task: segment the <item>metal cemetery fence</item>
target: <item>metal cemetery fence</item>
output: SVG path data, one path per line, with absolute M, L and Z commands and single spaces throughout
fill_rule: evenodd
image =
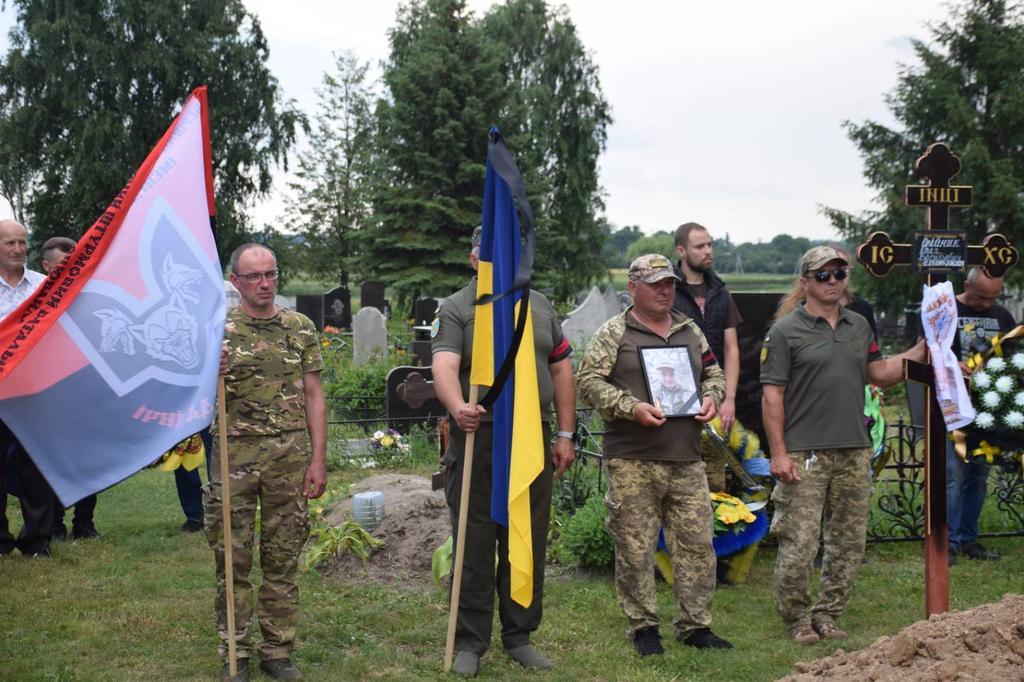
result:
M 902 416 L 897 423 L 887 426 L 885 464 L 876 477 L 874 501 L 868 532 L 869 542 L 882 542 L 920 540 L 924 534 L 924 489 L 923 427 L 908 424 Z M 988 513 L 983 516 L 982 537 L 1007 536 L 1024 536 L 1024 480 L 1019 454 L 1012 462 L 994 465 L 989 481 Z M 361 431 L 368 435 L 379 429 L 384 429 L 397 420 L 385 416 L 385 396 L 338 396 L 328 398 L 329 433 L 333 437 L 341 437 L 342 432 Z M 580 409 L 577 416 L 577 453 L 582 464 L 601 464 L 602 454 L 600 429 L 591 429 L 594 415 L 590 409 Z M 603 480 L 599 477 L 596 491 L 603 490 Z

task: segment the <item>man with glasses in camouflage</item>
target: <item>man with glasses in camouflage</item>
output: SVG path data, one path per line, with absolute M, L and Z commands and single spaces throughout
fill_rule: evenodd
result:
M 865 382 L 887 387 L 902 380 L 902 359 L 924 360 L 924 342 L 899 356 L 883 359 L 867 320 L 843 307 L 849 272 L 847 259 L 833 247 L 819 245 L 802 256 L 800 284 L 805 301 L 775 323 L 766 336 L 761 354 L 762 412 L 771 458 L 771 473 L 778 481 L 771 497 L 775 507 L 770 531 L 779 539 L 774 581 L 774 602 L 792 640 L 811 645 L 823 639 L 842 639 L 848 635 L 835 624 L 848 603 L 855 574 L 863 558 L 872 486 L 869 465 L 871 440 L 863 422 Z M 810 579 L 818 547 L 823 509 L 827 509 L 826 533 L 818 599 L 812 607 Z
M 258 597 L 258 614 L 263 640 L 258 646 L 262 669 L 275 679 L 300 679 L 302 674 L 290 659 L 298 618 L 298 589 L 295 582 L 299 556 L 309 533 L 307 499 L 321 496 L 326 484 L 326 407 L 319 375 L 323 368 L 318 336 L 312 322 L 303 315 L 274 305 L 278 273 L 275 255 L 265 246 L 246 243 L 231 255 L 231 282 L 240 292 L 241 304 L 228 313 L 221 370 L 225 380 L 227 423 L 215 425 L 215 430 L 227 428 L 233 549 L 236 642 L 239 680 L 249 680 L 247 662 L 253 652 L 250 625 L 252 610 L 252 585 L 249 579 L 257 504 L 260 510 L 260 558 L 263 580 Z M 224 572 L 219 440 L 215 437 L 206 505 L 206 532 L 216 558 L 218 585 L 215 607 L 223 667 L 220 679 L 230 679 Z

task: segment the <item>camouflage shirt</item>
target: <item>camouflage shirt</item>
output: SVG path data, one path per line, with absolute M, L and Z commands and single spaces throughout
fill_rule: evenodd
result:
M 306 316 L 291 310 L 279 309 L 274 317 L 267 319 L 252 318 L 239 307 L 228 311 L 225 329 L 228 370 L 225 380 L 228 436 L 255 436 L 274 435 L 288 431 L 306 429 L 305 400 L 303 380 L 305 372 L 320 372 L 323 368 L 318 335 L 312 322 Z
M 725 397 L 724 375 L 701 331 L 694 321 L 675 310 L 671 310 L 672 322 L 666 339 L 635 320 L 630 309 L 610 319 L 600 327 L 587 347 L 577 381 L 580 399 L 595 408 L 605 420 L 604 453 L 606 457 L 658 460 L 689 461 L 699 459 L 699 441 L 702 425 L 691 417 L 672 417 L 661 426 L 653 428 L 643 427 L 634 420 L 634 412 L 639 402 L 652 402 L 645 379 L 639 351 L 641 347 L 662 347 L 686 345 L 693 373 L 700 383 L 700 396 L 710 396 L 718 405 Z

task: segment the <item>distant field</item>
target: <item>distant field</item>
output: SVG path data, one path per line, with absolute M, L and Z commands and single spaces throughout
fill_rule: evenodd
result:
M 766 293 L 782 293 L 788 291 L 796 275 L 783 275 L 767 273 L 760 274 L 756 273 L 737 275 L 721 275 L 731 292 Z M 617 290 L 626 290 L 627 269 L 610 269 L 610 273 L 613 283 Z

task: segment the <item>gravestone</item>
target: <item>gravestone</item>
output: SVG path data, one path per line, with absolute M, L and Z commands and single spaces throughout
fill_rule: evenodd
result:
M 608 313 L 609 318 L 624 311 L 626 306 L 623 305 L 620 295 L 612 286 L 608 286 L 605 290 L 602 296 Z
M 348 329 L 352 327 L 351 298 L 350 291 L 345 287 L 338 287 L 324 294 L 323 301 L 323 312 L 324 324 L 341 329 Z
M 431 366 L 432 359 L 430 330 L 440 302 L 434 298 L 424 298 L 416 301 L 413 308 L 413 324 L 414 338 L 412 345 L 412 351 L 422 366 Z
M 431 367 L 416 367 L 400 366 L 391 370 L 387 377 L 386 409 L 390 427 L 407 434 L 410 425 L 430 422 L 435 419 L 446 415 L 446 411 L 435 396 Z
M 296 310 L 296 301 L 295 297 L 290 297 L 279 294 L 276 294 L 274 300 L 275 305 L 281 308 L 293 310 Z
M 308 317 L 314 324 L 317 330 L 323 332 L 324 318 L 323 296 L 319 294 L 298 294 L 296 297 L 295 309 L 300 313 Z
M 968 245 L 965 232 L 949 229 L 949 208 L 971 206 L 972 187 L 950 185 L 949 181 L 961 171 L 961 162 L 944 143 L 934 143 L 914 162 L 918 174 L 929 181 L 927 185 L 907 185 L 905 189 L 905 205 L 925 207 L 926 211 L 925 230 L 915 230 L 912 244 L 895 244 L 885 232 L 873 232 L 857 250 L 857 258 L 874 277 L 885 276 L 894 265 L 909 265 L 914 272 L 926 274 L 929 287 L 946 280 L 948 272 L 964 270 L 967 265 L 980 265 L 991 278 L 1000 277 L 1019 260 L 1019 253 L 1002 234 L 990 234 L 977 246 Z M 904 362 L 904 378 L 922 385 L 924 395 L 922 401 L 928 407 L 925 420 L 925 578 L 926 616 L 949 610 L 948 571 L 948 530 L 946 520 L 946 426 L 935 396 L 933 371 L 929 359 L 928 363 Z
M 352 325 L 353 331 L 353 361 L 357 366 L 366 364 L 376 357 L 380 358 L 387 356 L 387 334 L 386 321 L 382 312 L 374 307 L 362 307 L 354 317 Z
M 360 304 L 361 308 L 373 307 L 383 313 L 385 312 L 385 284 L 378 282 L 366 282 L 361 285 L 360 292 Z
M 574 348 L 583 348 L 601 325 L 617 313 L 618 304 L 617 300 L 612 308 L 605 297 L 595 285 L 590 291 L 584 300 L 577 308 L 570 312 L 561 325 L 564 334 Z

